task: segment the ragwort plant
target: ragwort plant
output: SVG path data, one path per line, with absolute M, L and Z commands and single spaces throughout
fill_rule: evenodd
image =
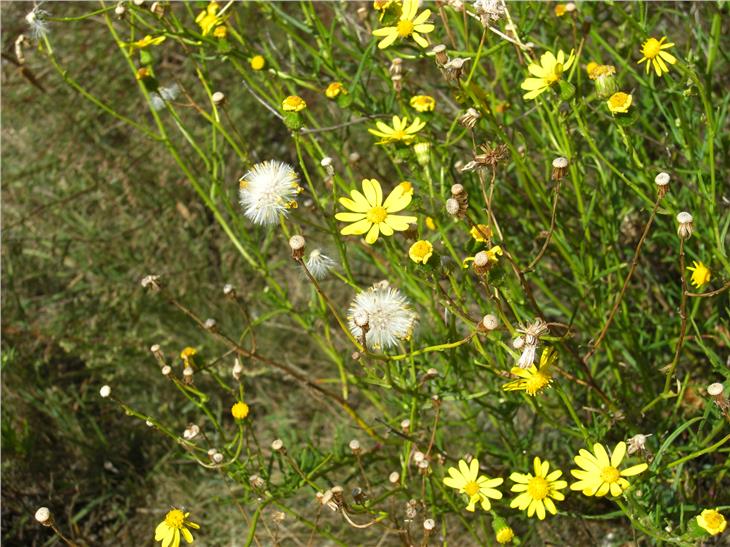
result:
M 200 337 L 183 349 L 151 346 L 150 366 L 159 366 L 186 417 L 127 405 L 124 385 L 103 386 L 100 394 L 174 443 L 186 458 L 218 476 L 244 545 L 278 543 L 287 533 L 308 544 L 586 544 L 634 542 L 688 544 L 718 541 L 730 503 L 728 491 L 727 310 L 730 266 L 725 249 L 730 218 L 724 181 L 728 154 L 725 4 L 565 4 L 378 0 L 369 3 L 100 3 L 83 16 L 64 17 L 62 5 L 48 4 L 27 14 L 32 36 L 16 41 L 16 52 L 29 54 L 29 41 L 76 91 L 171 157 L 240 256 L 239 268 L 207 309 L 190 309 L 172 281 L 151 271 L 140 285 L 200 328 Z M 79 32 L 90 23 L 107 26 L 110 56 L 146 109 L 124 113 L 63 67 L 65 52 L 54 48 L 54 32 Z M 199 508 L 204 499 L 171 499 L 149 535 L 164 546 L 196 541 L 219 542 Z M 287 424 L 266 421 L 274 403 L 261 377 L 288 391 Z M 296 419 L 303 410 L 328 413 L 327 423 L 314 433 Z M 271 326 L 297 349 L 262 344 L 256 335 Z M 257 278 L 266 287 L 255 295 L 239 291 L 236 280 Z M 276 126 L 288 128 L 287 142 L 273 143 L 266 135 Z M 241 138 L 240 126 L 256 122 L 260 141 Z M 45 508 L 36 519 L 64 533 Z M 238 108 L 241 96 L 255 99 L 256 112 Z M 185 60 L 171 67 L 160 60 L 171 53 Z

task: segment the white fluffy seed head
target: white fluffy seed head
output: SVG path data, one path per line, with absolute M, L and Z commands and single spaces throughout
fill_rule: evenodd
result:
M 564 157 L 556 157 L 552 162 L 552 166 L 557 169 L 563 169 L 567 167 L 568 165 L 568 159 Z
M 348 317 L 349 328 L 355 338 L 360 339 L 363 335 L 363 328 L 354 320 L 364 314 L 367 318 L 368 327 L 365 337 L 367 346 L 371 349 L 386 349 L 397 345 L 399 341 L 408 339 L 412 334 L 417 318 L 416 314 L 411 310 L 409 301 L 398 289 L 377 285 L 356 295 L 349 308 Z
M 306 267 L 315 279 L 320 280 L 325 279 L 336 265 L 336 263 L 333 259 L 326 255 L 319 249 L 315 249 L 311 251 L 306 260 Z
M 44 525 L 50 524 L 51 518 L 51 514 L 50 510 L 46 507 L 39 507 L 35 513 L 35 519 L 40 523 Z
M 270 160 L 254 165 L 239 181 L 240 185 L 239 196 L 245 214 L 253 223 L 261 225 L 273 225 L 277 223 L 280 215 L 286 216 L 290 208 L 296 207 L 295 199 L 300 190 L 298 176 L 292 167 L 286 163 L 274 160 Z
M 513 340 L 512 344 L 513 348 L 518 350 L 522 348 L 524 346 L 525 342 L 524 337 L 520 336 L 519 336 Z
M 293 235 L 289 240 L 289 245 L 292 251 L 299 251 L 303 250 L 306 244 L 306 241 L 304 237 L 300 235 Z
M 665 172 L 661 172 L 655 176 L 655 184 L 658 186 L 665 186 L 669 184 L 670 180 L 670 175 Z
M 109 385 L 105 385 L 100 388 L 100 389 L 99 393 L 102 398 L 106 398 L 110 396 L 111 392 L 111 388 Z
M 722 383 L 712 383 L 707 387 L 707 391 L 709 395 L 715 397 L 719 396 L 723 393 L 724 387 Z

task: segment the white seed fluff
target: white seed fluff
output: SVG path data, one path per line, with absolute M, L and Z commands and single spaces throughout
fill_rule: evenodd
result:
M 296 203 L 294 199 L 300 190 L 298 176 L 290 165 L 276 160 L 270 160 L 254 165 L 240 180 L 240 203 L 244 209 L 244 213 L 253 223 L 261 225 L 272 225 L 278 222 L 280 214 L 286 215 L 289 209 Z
M 348 314 L 349 329 L 358 340 L 362 337 L 362 328 L 355 323 L 354 318 L 363 314 L 367 314 L 368 320 L 368 328 L 365 336 L 368 348 L 375 349 L 385 349 L 397 345 L 399 340 L 407 339 L 412 333 L 418 316 L 410 309 L 410 304 L 407 298 L 401 294 L 399 290 L 390 287 L 375 286 L 358 294 L 351 304 Z
M 320 249 L 313 249 L 310 253 L 306 260 L 306 267 L 315 279 L 320 280 L 325 279 L 336 265 L 335 261 L 326 255 L 322 253 Z

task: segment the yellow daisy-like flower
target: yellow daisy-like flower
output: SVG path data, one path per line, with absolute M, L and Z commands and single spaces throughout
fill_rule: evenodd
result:
M 687 267 L 687 270 L 692 272 L 691 283 L 699 289 L 710 281 L 711 277 L 711 273 L 709 269 L 701 262 L 693 261 L 693 266 Z
M 622 441 L 617 444 L 610 457 L 605 447 L 599 443 L 594 444 L 592 453 L 585 449 L 579 450 L 579 455 L 575 456 L 574 461 L 582 469 L 572 469 L 571 473 L 578 481 L 571 484 L 570 490 L 580 491 L 587 496 L 604 496 L 609 493 L 613 496 L 619 496 L 630 486 L 629 482 L 624 478 L 636 475 L 646 470 L 648 466 L 645 462 L 620 471 L 619 467 L 626 454 L 627 448 L 626 443 Z
M 256 55 L 251 58 L 249 63 L 251 68 L 256 71 L 262 70 L 265 65 L 265 58 L 261 55 Z
M 223 20 L 217 14 L 220 5 L 215 1 L 211 1 L 208 5 L 205 10 L 201 11 L 194 21 L 200 26 L 202 35 L 205 36 L 209 35 L 215 28 L 221 24 Z
M 346 89 L 341 82 L 331 82 L 325 90 L 325 94 L 327 98 L 331 99 L 335 99 L 340 94 L 346 95 L 348 93 Z
M 500 529 L 496 534 L 496 541 L 500 544 L 506 544 L 511 542 L 514 538 L 514 532 L 512 528 L 507 526 Z
M 155 46 L 160 44 L 166 40 L 166 36 L 162 35 L 161 36 L 153 37 L 151 35 L 147 35 L 141 39 L 131 43 L 132 48 L 141 49 L 146 48 L 150 46 Z
M 188 361 L 191 357 L 197 354 L 197 350 L 195 348 L 191 347 L 188 346 L 183 349 L 180 354 L 181 359 L 185 360 L 183 361 Z
M 409 102 L 410 106 L 420 113 L 434 111 L 436 103 L 434 98 L 428 95 L 416 95 L 411 98 Z
M 670 71 L 665 63 L 675 64 L 677 59 L 665 50 L 674 46 L 674 43 L 665 43 L 667 37 L 665 36 L 658 40 L 652 37 L 645 41 L 642 45 L 641 52 L 643 56 L 637 63 L 646 62 L 646 73 L 648 74 L 650 70 L 650 66 L 653 66 L 657 76 L 661 77 L 665 73 Z
M 174 508 L 166 514 L 164 521 L 157 526 L 155 532 L 155 541 L 162 541 L 162 547 L 179 547 L 181 535 L 189 545 L 194 541 L 191 532 L 186 528 L 199 529 L 199 525 L 186 520 L 190 513 L 184 513 L 178 509 Z
M 152 74 L 150 69 L 147 67 L 141 67 L 136 70 L 135 75 L 136 80 L 142 80 L 146 78 L 151 77 Z
M 558 513 L 553 500 L 562 501 L 566 497 L 559 491 L 567 486 L 566 480 L 558 480 L 563 473 L 559 469 L 549 473 L 549 461 L 543 461 L 538 457 L 534 457 L 534 475 L 528 473 L 524 474 L 513 472 L 509 478 L 516 483 L 512 486 L 511 491 L 521 493 L 510 502 L 510 508 L 517 508 L 521 511 L 527 509 L 527 516 L 532 517 L 535 513 L 540 520 L 544 520 L 547 511 L 554 515 Z
M 540 59 L 540 64 L 532 63 L 528 66 L 528 71 L 536 78 L 527 78 L 521 85 L 521 89 L 528 91 L 523 97 L 526 100 L 534 99 L 559 80 L 564 72 L 570 68 L 575 60 L 575 56 L 572 49 L 566 61 L 564 51 L 558 50 L 557 57 L 550 51 L 544 53 Z
M 213 36 L 217 38 L 224 39 L 227 35 L 227 29 L 225 26 L 221 25 L 216 27 L 213 32 Z
M 426 264 L 432 255 L 433 253 L 433 246 L 428 240 L 419 240 L 412 245 L 409 250 L 409 256 L 412 261 L 416 263 Z
M 697 524 L 711 535 L 716 535 L 722 533 L 725 529 L 727 524 L 725 517 L 716 510 L 704 509 L 701 514 L 696 517 Z
M 248 416 L 249 412 L 249 407 L 245 402 L 239 401 L 234 404 L 231 408 L 231 413 L 234 419 L 239 420 L 243 420 Z
M 421 121 L 417 116 L 409 126 L 407 117 L 400 118 L 395 114 L 392 119 L 392 127 L 380 121 L 376 122 L 377 129 L 367 129 L 372 134 L 382 139 L 376 144 L 385 144 L 395 142 L 402 142 L 406 144 L 410 143 L 415 137 L 417 133 L 425 127 L 425 122 Z
M 282 103 L 282 110 L 289 112 L 299 112 L 307 107 L 306 102 L 300 97 L 295 95 L 293 96 L 288 96 Z
M 513 367 L 510 372 L 520 378 L 503 385 L 502 389 L 506 391 L 513 391 L 520 390 L 525 391 L 529 396 L 534 396 L 549 386 L 552 381 L 552 372 L 551 368 L 557 359 L 557 352 L 552 348 L 545 348 L 542 353 L 538 367 L 533 364 L 528 368 Z
M 614 114 L 619 113 L 627 113 L 632 103 L 632 95 L 622 92 L 615 93 L 608 99 L 607 104 L 610 112 Z
M 363 193 L 355 189 L 350 192 L 352 199 L 344 197 L 339 198 L 339 203 L 351 212 L 342 212 L 335 215 L 336 219 L 350 224 L 341 230 L 341 235 L 359 235 L 367 233 L 365 239 L 368 244 L 373 244 L 381 233 L 385 236 L 391 236 L 396 231 L 404 231 L 408 229 L 409 224 L 417 222 L 416 216 L 394 215 L 410 205 L 413 193 L 412 185 L 408 182 L 402 182 L 392 191 L 384 201 L 381 187 L 377 179 L 364 179 L 362 183 Z
M 566 5 L 564 4 L 557 4 L 554 9 L 554 12 L 557 17 L 561 17 L 565 15 L 565 13 L 567 13 Z
M 480 242 L 486 242 L 488 237 L 489 239 L 492 234 L 491 228 L 487 225 L 483 224 L 477 224 L 471 228 L 469 233 L 475 241 Z
M 374 36 L 383 38 L 378 44 L 378 49 L 384 49 L 391 45 L 399 38 L 406 38 L 411 37 L 420 47 L 424 48 L 428 46 L 428 42 L 420 33 L 427 34 L 434 30 L 434 25 L 426 22 L 431 13 L 430 9 L 426 9 L 417 15 L 418 4 L 418 0 L 403 0 L 401 15 L 396 25 L 377 29 L 372 32 Z
M 456 489 L 461 493 L 467 495 L 469 499 L 466 511 L 474 512 L 476 504 L 480 503 L 483 510 L 488 511 L 491 509 L 491 504 L 490 499 L 500 499 L 504 496 L 495 488 L 503 483 L 503 478 L 496 478 L 490 479 L 484 475 L 479 476 L 479 463 L 474 457 L 468 465 L 465 460 L 458 461 L 458 469 L 452 466 L 447 470 L 450 476 L 443 479 L 443 483 L 447 486 Z

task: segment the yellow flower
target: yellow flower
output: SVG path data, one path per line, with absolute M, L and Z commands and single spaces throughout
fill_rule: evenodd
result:
M 554 9 L 554 12 L 557 17 L 562 17 L 567 12 L 566 5 L 564 4 L 557 4 Z
M 516 483 L 512 486 L 511 491 L 521 493 L 510 502 L 510 508 L 517 508 L 521 511 L 527 509 L 527 516 L 531 517 L 536 513 L 540 520 L 544 520 L 547 511 L 554 515 L 558 513 L 553 500 L 561 501 L 565 499 L 565 495 L 558 491 L 568 486 L 565 480 L 558 480 L 563 471 L 557 470 L 549 473 L 549 461 L 543 461 L 538 457 L 534 457 L 534 476 L 529 473 L 524 474 L 513 472 L 509 478 Z
M 234 419 L 239 420 L 243 420 L 248 416 L 249 412 L 249 408 L 247 404 L 239 401 L 234 404 L 231 409 L 231 413 Z
M 222 19 L 217 14 L 220 5 L 216 1 L 211 1 L 208 5 L 206 9 L 200 12 L 195 21 L 200 26 L 202 35 L 205 36 L 209 35 L 214 29 L 222 23 Z
M 160 44 L 166 40 L 166 36 L 162 35 L 161 36 L 153 37 L 150 35 L 146 35 L 145 37 L 130 44 L 133 48 L 143 49 L 149 46 L 155 46 Z
M 468 465 L 465 460 L 458 461 L 458 469 L 452 466 L 447 470 L 450 476 L 443 479 L 445 485 L 458 490 L 459 492 L 467 495 L 469 500 L 466 510 L 474 512 L 476 503 L 479 502 L 485 511 L 489 511 L 491 507 L 490 499 L 500 499 L 504 496 L 495 488 L 503 483 L 503 478 L 496 478 L 490 479 L 484 475 L 479 476 L 479 463 L 474 457 Z
M 258 71 L 263 69 L 265 65 L 265 58 L 261 55 L 256 55 L 250 59 L 250 66 L 253 70 Z
M 473 239 L 479 242 L 483 242 L 487 241 L 487 238 L 490 238 L 492 234 L 491 229 L 488 225 L 482 224 L 477 224 L 471 228 L 470 232 L 469 232 Z
M 183 360 L 186 360 L 197 353 L 196 349 L 190 346 L 186 347 L 181 351 L 180 356 Z
M 585 449 L 579 450 L 579 455 L 575 456 L 574 461 L 582 469 L 572 469 L 571 473 L 578 481 L 571 484 L 570 490 L 580 491 L 587 496 L 606 496 L 609 492 L 613 496 L 619 496 L 630 486 L 629 482 L 624 478 L 636 475 L 646 470 L 648 466 L 645 462 L 620 471 L 619 467 L 627 451 L 627 444 L 622 441 L 617 444 L 610 457 L 605 447 L 599 443 L 594 444 L 592 453 Z
M 434 221 L 433 218 L 429 217 L 426 217 L 425 221 L 426 227 L 430 230 L 436 230 L 436 226 Z
M 417 112 L 429 112 L 434 110 L 436 102 L 434 98 L 430 96 L 426 95 L 416 95 L 411 98 L 409 102 L 410 106 L 414 108 Z
M 392 127 L 380 121 L 376 122 L 377 129 L 367 129 L 372 134 L 382 139 L 376 144 L 385 144 L 393 142 L 403 142 L 407 144 L 411 142 L 419 131 L 425 127 L 425 122 L 422 122 L 417 116 L 409 126 L 408 124 L 408 117 L 400 118 L 395 114 L 392 119 Z
M 184 513 L 178 509 L 174 508 L 166 514 L 164 521 L 157 526 L 155 532 L 155 541 L 161 541 L 163 547 L 179 547 L 181 533 L 187 544 L 193 543 L 193 537 L 187 527 L 194 529 L 200 529 L 199 525 L 187 520 L 189 513 Z
M 601 65 L 595 62 L 591 62 L 586 65 L 586 69 L 589 79 L 594 80 L 598 79 L 600 77 L 611 76 L 615 74 L 615 67 L 612 65 Z
M 433 253 L 433 246 L 428 240 L 419 240 L 412 245 L 409 250 L 409 257 L 413 262 L 418 263 L 426 264 Z
M 520 378 L 504 385 L 502 389 L 507 391 L 524 390 L 529 396 L 534 396 L 541 391 L 550 385 L 552 381 L 552 373 L 551 368 L 557 359 L 557 352 L 552 348 L 544 348 L 540 359 L 539 368 L 533 364 L 528 368 L 513 367 L 510 372 Z
M 418 33 L 428 34 L 434 30 L 434 25 L 426 22 L 432 12 L 428 8 L 417 15 L 416 14 L 418 7 L 418 0 L 403 0 L 401 15 L 396 26 L 383 27 L 372 32 L 374 36 L 383 38 L 378 45 L 378 49 L 384 49 L 391 45 L 399 38 L 406 38 L 411 37 L 420 47 L 424 48 L 428 46 L 427 40 Z
M 534 99 L 546 90 L 561 78 L 563 72 L 570 68 L 575 60 L 575 56 L 572 50 L 566 61 L 564 52 L 559 49 L 557 57 L 550 51 L 544 53 L 540 59 L 540 64 L 532 63 L 528 66 L 528 71 L 536 78 L 527 78 L 521 85 L 521 89 L 528 91 L 522 98 L 529 100 Z
M 282 103 L 282 108 L 284 111 L 297 112 L 301 111 L 307 107 L 306 102 L 300 97 L 295 95 L 293 96 L 288 96 Z
M 344 197 L 339 198 L 339 203 L 351 212 L 342 212 L 335 215 L 336 219 L 350 224 L 341 230 L 341 235 L 359 235 L 367 233 L 365 240 L 369 244 L 373 244 L 381 233 L 385 236 L 391 236 L 396 231 L 404 231 L 408 229 L 409 224 L 417 222 L 417 217 L 392 214 L 406 209 L 412 199 L 413 191 L 412 185 L 408 182 L 402 182 L 394 189 L 384 201 L 381 187 L 378 181 L 374 179 L 364 179 L 362 182 L 363 194 L 356 189 L 351 191 L 352 199 Z
M 691 283 L 699 289 L 710 281 L 711 277 L 711 273 L 709 269 L 701 262 L 693 261 L 693 266 L 687 267 L 687 270 L 692 272 Z
M 675 43 L 664 43 L 667 38 L 666 35 L 659 40 L 652 37 L 643 43 L 641 50 L 643 57 L 637 62 L 640 64 L 646 61 L 646 73 L 648 74 L 650 70 L 652 64 L 656 73 L 660 78 L 664 73 L 669 73 L 666 63 L 675 64 L 677 60 L 674 56 L 664 50 L 673 47 Z
M 619 113 L 627 113 L 629 108 L 632 103 L 632 95 L 621 92 L 614 93 L 608 100 L 607 103 L 610 112 L 614 114 Z
M 702 528 L 712 535 L 716 535 L 721 533 L 725 530 L 727 523 L 723 515 L 716 510 L 704 509 L 701 514 L 696 517 L 697 524 Z
M 345 95 L 348 93 L 346 89 L 341 82 L 331 82 L 325 90 L 325 94 L 329 99 L 333 99 L 337 97 L 341 93 Z
M 500 529 L 496 534 L 496 541 L 501 544 L 505 544 L 511 542 L 514 537 L 514 532 L 511 527 L 507 526 Z
M 213 32 L 213 36 L 217 38 L 225 38 L 227 35 L 227 29 L 225 26 L 221 25 L 221 26 L 216 27 L 214 31 Z

